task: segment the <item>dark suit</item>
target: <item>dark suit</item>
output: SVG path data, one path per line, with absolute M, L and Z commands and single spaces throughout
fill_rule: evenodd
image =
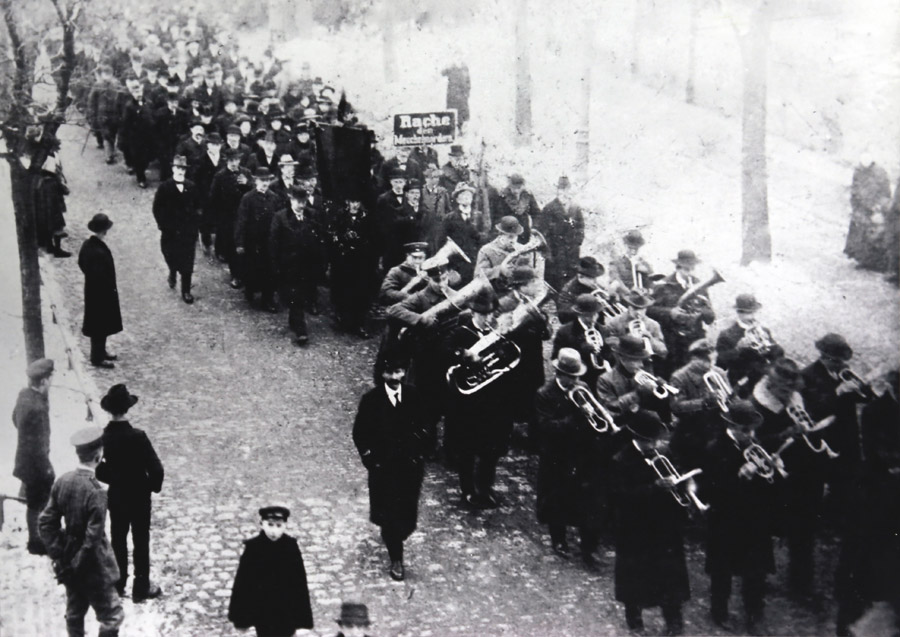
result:
M 90 236 L 82 245 L 78 259 L 79 267 L 85 275 L 84 298 L 84 315 L 82 333 L 91 338 L 91 363 L 97 363 L 103 361 L 106 354 L 105 346 L 107 337 L 122 331 L 122 321 L 119 303 L 114 262 L 112 254 L 105 242 L 96 236 Z
M 705 325 L 713 323 L 715 316 L 708 295 L 704 290 L 694 298 L 703 299 L 698 303 L 705 303 L 696 318 L 681 325 L 672 318 L 671 311 L 677 305 L 677 301 L 689 288 L 681 285 L 674 273 L 666 277 L 653 293 L 655 303 L 647 310 L 647 315 L 659 323 L 665 338 L 668 356 L 660 372 L 666 377 L 689 361 L 688 350 L 690 343 L 705 337 L 706 331 Z M 691 286 L 696 285 L 699 281 L 692 277 Z
M 416 388 L 402 384 L 400 404 L 393 406 L 386 392 L 385 385 L 381 384 L 365 393 L 360 402 L 353 428 L 353 439 L 368 474 L 371 522 L 380 526 L 392 560 L 402 560 L 402 543 L 417 527 L 418 503 L 424 472 L 423 454 L 427 435 L 424 427 L 422 405 Z
M 728 378 L 731 384 L 736 387 L 741 395 L 746 396 L 763 375 L 769 363 L 784 355 L 784 351 L 782 347 L 774 343 L 771 333 L 767 328 L 763 328 L 773 345 L 772 350 L 763 354 L 751 348 L 738 348 L 738 344 L 747 331 L 736 322 L 720 332 L 716 342 L 717 364 L 728 372 Z
M 120 576 L 116 560 L 105 533 L 107 502 L 106 494 L 90 469 L 79 468 L 61 476 L 52 487 L 49 501 L 39 520 L 41 535 L 51 559 L 60 566 L 67 595 L 66 621 L 69 636 L 84 636 L 84 617 L 89 607 L 94 608 L 100 627 L 99 635 L 117 635 L 124 616 L 115 585 Z M 65 519 L 65 528 L 60 524 Z
M 317 306 L 317 279 L 325 259 L 324 249 L 320 236 L 320 229 L 309 219 L 300 220 L 290 207 L 278 210 L 273 216 L 270 230 L 268 251 L 273 275 L 278 282 L 281 302 L 289 308 L 289 326 L 297 336 L 307 336 L 305 309 Z
M 171 177 L 171 163 L 174 157 L 178 141 L 188 131 L 189 115 L 183 110 L 177 107 L 174 112 L 165 106 L 156 110 L 154 114 L 156 135 L 156 146 L 160 169 L 160 180 L 165 181 Z
M 180 192 L 175 181 L 170 179 L 160 185 L 154 198 L 153 213 L 161 234 L 161 251 L 171 274 L 177 272 L 182 276 L 181 293 L 190 292 L 199 227 L 201 199 L 193 182 L 186 179 Z
M 197 159 L 197 166 L 194 172 L 193 180 L 196 187 L 202 213 L 200 230 L 202 243 L 206 249 L 212 246 L 212 235 L 217 233 L 215 222 L 217 216 L 209 204 L 209 199 L 212 182 L 218 171 L 224 168 L 226 163 L 224 157 L 220 154 L 215 164 L 206 150 Z
M 582 379 L 593 392 L 597 379 L 606 369 L 602 363 L 607 360 L 611 366 L 614 361 L 613 355 L 607 341 L 607 335 L 602 325 L 596 323 L 593 327 L 601 333 L 601 346 L 599 352 L 595 352 L 594 347 L 587 342 L 585 326 L 577 319 L 567 323 L 560 328 L 554 337 L 551 358 L 555 358 L 563 347 L 572 348 L 578 351 L 582 360 L 588 368 Z
M 12 414 L 13 425 L 17 428 L 17 443 L 13 476 L 21 480 L 27 507 L 26 519 L 28 528 L 30 546 L 39 547 L 41 543 L 37 522 L 39 514 L 47 502 L 55 474 L 49 458 L 50 438 L 49 405 L 47 396 L 30 387 L 20 391 Z
M 243 248 L 244 252 L 241 259 L 241 277 L 245 284 L 245 296 L 251 301 L 256 292 L 262 292 L 262 302 L 264 306 L 272 304 L 276 285 L 271 273 L 268 251 L 269 237 L 272 220 L 278 201 L 276 196 L 267 191 L 263 193 L 254 189 L 244 194 L 238 207 L 234 231 L 235 248 Z
M 563 284 L 576 274 L 579 258 L 581 245 L 584 239 L 584 221 L 581 208 L 573 204 L 564 206 L 558 198 L 546 205 L 537 218 L 535 228 L 543 234 L 549 244 L 549 251 L 545 272 L 545 280 L 558 292 Z
M 206 210 L 211 214 L 213 227 L 216 229 L 215 252 L 218 257 L 223 258 L 228 262 L 232 278 L 238 278 L 238 265 L 236 261 L 234 250 L 234 227 L 238 208 L 242 198 L 253 186 L 253 180 L 249 171 L 245 168 L 239 167 L 236 172 L 230 172 L 227 167 L 219 170 L 214 177 L 210 187 Z M 244 184 L 239 183 L 238 179 L 242 174 L 244 178 Z
M 128 572 L 127 536 L 130 528 L 132 536 L 135 586 L 149 583 L 149 540 L 151 505 L 151 492 L 160 493 L 164 476 L 163 467 L 145 431 L 133 427 L 126 421 L 110 421 L 103 433 L 104 457 L 96 472 L 98 480 L 109 484 L 109 509 L 111 521 L 111 540 L 120 574 L 119 586 L 124 588 Z
M 149 99 L 145 98 L 139 103 L 133 96 L 128 96 L 123 111 L 122 128 L 120 134 L 125 137 L 125 142 L 131 164 L 135 171 L 136 178 L 140 184 L 146 181 L 145 171 L 150 162 L 154 157 L 154 143 L 155 139 L 154 130 L 153 107 Z

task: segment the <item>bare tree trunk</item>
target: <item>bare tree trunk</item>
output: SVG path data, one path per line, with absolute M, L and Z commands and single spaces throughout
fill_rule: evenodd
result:
M 583 26 L 584 32 L 583 36 L 582 49 L 584 57 L 582 61 L 582 74 L 580 79 L 581 91 L 579 106 L 579 122 L 576 131 L 576 165 L 577 169 L 586 173 L 589 169 L 590 157 L 590 140 L 591 120 L 590 116 L 591 98 L 591 80 L 593 57 L 594 23 L 592 19 L 585 17 Z
M 527 19 L 528 11 L 528 0 L 517 0 L 515 30 L 516 74 L 515 123 L 515 141 L 517 145 L 530 145 L 532 134 L 531 85 L 529 49 Z
M 743 65 L 742 171 L 742 254 L 741 263 L 745 265 L 753 261 L 767 262 L 771 261 L 771 239 L 767 199 L 766 137 L 767 56 L 770 22 L 764 3 L 753 15 L 748 32 L 739 36 Z
M 687 104 L 693 104 L 695 99 L 696 50 L 696 43 L 698 34 L 699 4 L 700 0 L 690 0 L 690 18 L 687 67 L 687 76 L 685 86 L 685 99 Z
M 384 78 L 386 82 L 390 83 L 395 81 L 397 73 L 396 66 L 396 55 L 394 46 L 395 32 L 394 18 L 387 5 L 382 7 L 382 33 Z

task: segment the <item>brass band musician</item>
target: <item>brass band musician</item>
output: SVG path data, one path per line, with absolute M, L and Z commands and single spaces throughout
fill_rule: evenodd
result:
M 402 263 L 391 268 L 387 273 L 381 285 L 379 296 L 379 301 L 386 306 L 402 301 L 409 297 L 413 291 L 418 291 L 418 287 L 424 287 L 424 281 L 420 286 L 410 285 L 413 279 L 426 276 L 421 270 L 421 264 L 426 258 L 428 242 L 414 242 L 405 244 L 406 258 Z
M 636 229 L 631 229 L 623 236 L 624 253 L 616 259 L 610 263 L 610 278 L 615 281 L 614 288 L 618 293 L 623 294 L 634 289 L 640 289 L 649 290 L 651 284 L 650 280 L 653 275 L 653 269 L 645 259 L 639 255 L 639 251 L 645 243 L 645 239 L 640 231 Z
M 555 358 L 562 348 L 571 348 L 578 351 L 587 368 L 582 380 L 591 388 L 596 387 L 596 382 L 600 374 L 610 368 L 614 361 L 609 343 L 608 333 L 600 321 L 600 303 L 596 297 L 589 293 L 578 295 L 573 308 L 576 318 L 562 326 L 554 336 L 551 358 Z
M 576 275 L 564 284 L 556 299 L 557 313 L 560 324 L 565 324 L 575 319 L 576 315 L 572 308 L 577 297 L 582 294 L 594 292 L 602 287 L 599 280 L 605 272 L 604 268 L 593 256 L 583 256 L 580 260 L 576 270 Z M 604 320 L 601 314 L 600 321 Z
M 528 266 L 535 270 L 540 278 L 542 273 L 536 271 L 543 266 L 543 260 L 536 257 L 535 250 L 523 251 L 523 244 L 518 244 L 518 237 L 525 232 L 525 228 L 514 216 L 503 216 L 495 226 L 498 235 L 490 242 L 482 246 L 478 252 L 475 265 L 475 276 L 482 275 L 491 280 L 508 278 L 511 274 L 513 268 L 517 266 Z
M 641 290 L 632 290 L 622 297 L 623 301 L 627 308 L 626 312 L 607 321 L 607 330 L 611 338 L 620 338 L 627 334 L 640 338 L 647 352 L 658 361 L 664 360 L 668 354 L 668 350 L 660 324 L 648 315 L 648 308 L 654 305 L 653 299 L 645 292 Z
M 758 322 L 757 313 L 762 307 L 753 294 L 743 293 L 736 297 L 734 308 L 736 316 L 734 323 L 720 332 L 716 343 L 717 363 L 728 372 L 728 379 L 739 393 L 746 396 L 761 377 L 770 363 L 784 355 L 784 350 L 774 339 L 770 330 Z

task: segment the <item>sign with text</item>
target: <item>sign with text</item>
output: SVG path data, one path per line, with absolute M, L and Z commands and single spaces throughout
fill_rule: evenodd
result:
M 454 142 L 456 135 L 457 111 L 453 109 L 444 111 L 433 111 L 425 113 L 394 114 L 394 131 L 393 142 L 395 146 L 404 146 L 446 144 Z

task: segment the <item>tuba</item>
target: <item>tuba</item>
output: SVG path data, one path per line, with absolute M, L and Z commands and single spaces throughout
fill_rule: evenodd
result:
M 744 336 L 747 340 L 751 349 L 764 356 L 770 352 L 774 345 L 766 330 L 759 323 L 753 323 L 745 332 Z
M 713 370 L 709 370 L 702 377 L 705 384 L 709 392 L 716 397 L 719 408 L 723 413 L 727 413 L 729 409 L 727 404 L 733 394 L 733 390 L 728 381 L 717 372 Z
M 835 421 L 835 416 L 830 416 L 815 424 L 804 408 L 800 405 L 792 403 L 786 406 L 786 413 L 794 423 L 800 428 L 802 436 L 809 449 L 815 453 L 824 453 L 831 459 L 837 458 L 840 454 L 832 450 L 825 440 L 819 439 L 816 444 L 811 440 L 810 435 L 819 431 L 831 425 Z
M 679 393 L 679 389 L 669 384 L 664 380 L 644 370 L 638 370 L 634 375 L 634 379 L 636 383 L 645 387 L 652 388 L 654 396 L 660 399 L 665 399 L 672 395 Z
M 612 416 L 609 412 L 584 385 L 576 384 L 567 393 L 567 398 L 580 410 L 590 426 L 599 433 L 605 433 L 610 432 L 614 434 L 619 432 L 622 429 L 616 425 Z
M 447 298 L 422 313 L 423 318 L 441 317 L 450 312 L 458 312 L 462 310 L 467 302 L 481 293 L 494 290 L 486 277 L 482 277 L 476 276 L 471 282 L 456 291 L 451 290 L 447 291 Z
M 753 466 L 754 473 L 770 483 L 774 482 L 774 477 L 776 472 L 783 478 L 787 478 L 788 474 L 784 467 L 784 463 L 780 456 L 794 441 L 794 438 L 789 438 L 784 442 L 779 450 L 773 454 L 769 454 L 761 445 L 755 442 L 746 447 L 743 451 L 743 456 L 747 463 Z
M 516 244 L 513 250 L 503 260 L 501 265 L 509 265 L 517 258 L 536 251 L 548 249 L 548 244 L 543 234 L 536 229 L 530 229 L 531 238 L 526 244 Z
M 696 486 L 693 477 L 702 473 L 702 469 L 696 468 L 684 474 L 679 474 L 669 459 L 657 452 L 653 458 L 645 458 L 645 460 L 661 479 L 672 479 L 673 483 L 672 495 L 679 505 L 687 507 L 693 504 L 701 513 L 709 509 L 709 505 L 701 501 L 695 493 Z
M 699 295 L 711 287 L 725 281 L 719 272 L 713 269 L 713 274 L 709 279 L 701 283 L 696 284 L 683 293 L 676 302 L 676 306 L 690 311 L 692 305 L 697 304 Z
M 499 378 L 504 374 L 518 366 L 521 358 L 521 350 L 515 343 L 507 338 L 500 331 L 494 330 L 480 339 L 466 351 L 468 357 L 475 358 L 475 362 L 469 365 L 457 364 L 452 366 L 447 370 L 446 377 L 448 383 L 452 385 L 463 395 L 473 394 Z
M 448 259 L 454 255 L 459 257 L 468 263 L 472 263 L 470 259 L 454 241 L 448 236 L 445 243 L 429 260 L 434 259 Z M 408 295 L 418 290 L 420 285 L 428 282 L 428 276 L 424 269 L 420 268 L 419 273 L 410 280 L 400 291 L 400 293 Z

